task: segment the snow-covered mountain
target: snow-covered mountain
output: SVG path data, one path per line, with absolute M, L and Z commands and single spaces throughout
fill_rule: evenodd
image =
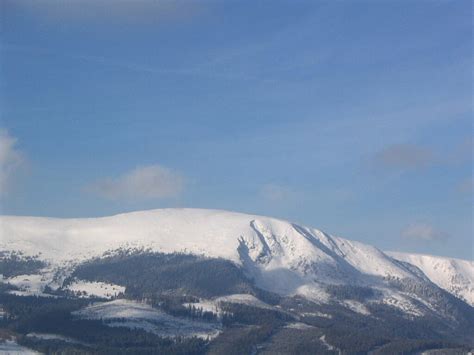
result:
M 406 262 L 419 268 L 433 283 L 465 301 L 472 306 L 474 306 L 474 262 L 472 261 L 427 255 L 402 253 L 396 252 L 387 252 L 387 254 L 400 261 Z
M 44 282 L 52 284 L 46 275 L 54 276 L 51 271 L 63 266 L 75 264 L 117 249 L 143 249 L 167 253 L 182 252 L 229 260 L 243 267 L 261 288 L 284 295 L 299 294 L 320 302 L 329 300 L 324 285 L 366 285 L 380 290 L 380 301 L 418 312 L 404 293 L 393 292 L 387 284 L 387 279 L 410 280 L 417 282 L 426 282 L 428 278 L 435 284 L 474 305 L 474 264 L 468 261 L 397 253 L 387 254 L 374 247 L 361 243 L 329 235 L 319 230 L 301 226 L 285 221 L 266 217 L 216 210 L 188 209 L 161 209 L 122 214 L 103 218 L 65 219 L 7 216 L 0 217 L 0 250 L 4 252 L 20 252 L 27 256 L 38 256 L 50 265 L 41 277 Z
M 103 218 L 68 219 L 4 216 L 0 218 L 0 334 L 3 326 L 19 332 L 5 342 L 0 336 L 0 347 L 62 351 L 66 348 L 86 352 L 96 349 L 121 350 L 124 342 L 166 353 L 177 346 L 185 353 L 223 353 L 246 344 L 249 353 L 266 353 L 295 353 L 304 348 L 311 353 L 350 353 L 354 352 L 409 353 L 429 349 L 452 350 L 457 353 L 470 351 L 474 343 L 472 336 L 474 329 L 474 265 L 469 261 L 399 253 L 386 253 L 372 246 L 330 235 L 319 230 L 272 218 L 217 210 L 183 209 L 162 209 L 122 214 Z

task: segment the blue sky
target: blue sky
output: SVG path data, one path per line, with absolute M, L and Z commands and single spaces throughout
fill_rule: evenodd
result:
M 0 163 L 0 202 L 2 214 L 68 217 L 99 216 L 140 209 L 167 207 L 217 208 L 281 217 L 323 229 L 327 232 L 376 245 L 383 249 L 408 251 L 473 258 L 472 191 L 472 10 L 470 1 L 163 1 L 6 1 L 1 2 Z

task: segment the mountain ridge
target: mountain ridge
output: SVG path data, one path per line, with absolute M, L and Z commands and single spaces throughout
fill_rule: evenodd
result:
M 29 256 L 39 255 L 50 263 L 55 265 L 86 260 L 119 248 L 144 249 L 168 253 L 179 252 L 226 259 L 244 267 L 247 272 L 262 288 L 281 294 L 299 294 L 321 302 L 327 301 L 329 297 L 322 286 L 329 284 L 357 284 L 375 286 L 389 298 L 393 296 L 383 282 L 387 278 L 409 279 L 419 282 L 424 282 L 423 278 L 404 262 L 413 265 L 435 284 L 467 302 L 472 306 L 474 301 L 474 265 L 468 261 L 463 261 L 467 266 L 462 270 L 466 275 L 458 276 L 464 281 L 456 284 L 448 282 L 450 277 L 433 280 L 433 274 L 427 266 L 414 265 L 419 258 L 412 255 L 410 263 L 406 254 L 382 251 L 372 246 L 331 235 L 314 228 L 305 227 L 283 220 L 263 216 L 216 210 L 182 208 L 178 209 L 159 209 L 126 213 L 96 218 L 74 218 L 70 219 L 43 217 L 0 216 L 0 251 L 19 251 Z M 437 272 L 453 272 L 439 267 Z M 459 260 L 452 258 L 442 258 L 443 260 Z
M 474 262 L 467 260 L 456 258 L 441 257 L 432 255 L 411 253 L 393 252 L 386 252 L 386 254 L 398 260 L 409 263 L 420 269 L 429 280 L 441 288 L 464 300 L 473 307 L 474 304 Z
M 19 215 L 0 215 L 0 232 L 3 222 L 2 224 L 3 219 L 19 220 L 28 219 L 42 221 L 87 221 L 108 220 L 110 219 L 124 216 L 137 215 L 144 213 L 163 211 L 169 210 L 170 211 L 204 211 L 220 213 L 227 213 L 252 217 L 269 219 L 296 225 L 300 225 L 299 223 L 295 223 L 287 219 L 268 216 L 266 215 L 256 214 L 220 209 L 215 209 L 193 208 L 184 207 L 180 208 L 157 208 L 142 210 L 123 212 L 108 215 L 93 217 L 61 217 L 41 216 Z M 411 255 L 431 257 L 439 259 L 456 260 L 465 261 L 471 263 L 473 261 L 462 258 L 442 255 L 438 255 L 414 252 L 391 250 L 380 250 L 389 255 L 401 254 Z M 343 238 L 347 240 L 353 240 L 351 239 Z

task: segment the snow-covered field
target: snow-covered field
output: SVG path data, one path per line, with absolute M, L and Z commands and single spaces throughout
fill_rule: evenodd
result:
M 15 286 L 19 289 L 10 291 L 10 293 L 20 296 L 31 296 L 50 297 L 54 296 L 46 294 L 43 291 L 48 282 L 51 281 L 52 275 L 38 274 L 30 274 L 26 275 L 19 275 L 14 277 L 2 279 L 1 278 L 0 283 L 7 283 L 11 285 Z
M 253 295 L 247 294 L 234 294 L 210 299 L 200 299 L 199 302 L 191 303 L 186 303 L 182 305 L 189 307 L 195 307 L 202 310 L 207 312 L 211 312 L 219 316 L 221 316 L 223 312 L 221 306 L 222 303 L 232 303 L 243 304 L 255 307 L 269 309 L 275 308 L 261 301 Z
M 0 341 L 0 354 L 11 355 L 28 355 L 39 354 L 41 353 L 35 351 L 19 345 L 13 340 L 8 340 L 4 341 Z
M 331 319 L 333 316 L 330 314 L 325 313 L 321 312 L 304 312 L 300 314 L 304 316 L 306 316 L 315 317 L 313 316 L 320 317 Z
M 219 323 L 210 323 L 175 317 L 146 304 L 128 300 L 121 299 L 113 301 L 97 303 L 75 312 L 72 315 L 82 319 L 89 319 L 102 320 L 109 326 L 139 328 L 163 336 L 168 336 L 172 337 L 177 336 L 190 337 L 194 336 L 204 338 L 213 338 L 219 334 L 221 327 Z
M 125 292 L 125 287 L 108 283 L 100 282 L 92 282 L 81 280 L 76 280 L 65 288 L 70 291 L 83 298 L 87 298 L 92 296 L 104 298 L 109 299 L 117 297 Z
M 346 300 L 342 302 L 342 304 L 351 310 L 357 313 L 364 315 L 369 315 L 370 313 L 366 306 L 360 302 L 352 300 Z
M 64 342 L 76 344 L 84 344 L 84 343 L 78 340 L 68 337 L 62 336 L 62 335 L 46 333 L 38 333 L 32 332 L 34 333 L 29 333 L 25 336 L 32 338 L 40 339 L 45 340 L 58 340 Z
M 216 298 L 214 301 L 218 304 L 218 303 L 223 302 L 243 304 L 255 307 L 261 308 L 272 309 L 273 307 L 264 302 L 263 302 L 254 296 L 249 294 L 232 294 L 234 295 L 229 295 Z
M 307 324 L 298 322 L 293 322 L 295 323 L 290 323 L 285 326 L 285 328 L 296 329 L 302 330 L 303 329 L 313 329 L 316 327 Z

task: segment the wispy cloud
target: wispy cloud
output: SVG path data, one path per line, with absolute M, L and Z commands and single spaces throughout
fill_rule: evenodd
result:
M 295 197 L 295 191 L 290 188 L 286 186 L 281 185 L 272 183 L 269 183 L 262 186 L 259 192 L 260 196 L 267 202 L 276 203 L 287 202 Z
M 410 144 L 395 144 L 387 147 L 376 153 L 374 160 L 375 164 L 380 167 L 403 170 L 424 168 L 430 165 L 434 162 L 434 155 L 430 149 Z
M 0 196 L 4 195 L 7 191 L 13 176 L 20 168 L 24 163 L 24 157 L 17 147 L 17 139 L 9 134 L 6 130 L 0 129 Z
M 433 226 L 431 224 L 418 222 L 419 223 L 414 223 L 409 225 L 402 230 L 402 237 L 414 241 L 425 241 L 423 242 L 435 241 L 443 239 L 448 235 L 446 233 L 437 229 Z
M 185 183 L 184 177 L 180 174 L 168 168 L 158 165 L 149 165 L 151 166 L 139 167 L 134 169 L 116 178 L 108 178 L 98 181 L 87 188 L 89 190 L 105 198 L 113 200 L 138 200 L 161 199 L 171 198 L 179 196 L 184 189 Z
M 137 62 L 120 60 L 115 58 L 95 55 L 88 55 L 77 53 L 65 53 L 61 51 L 53 50 L 34 46 L 30 46 L 2 43 L 0 46 L 0 51 L 9 52 L 20 52 L 37 55 L 54 56 L 59 56 L 69 60 L 91 63 L 99 66 L 116 68 L 138 73 L 144 73 L 154 75 L 164 75 L 203 78 L 218 80 L 242 80 L 246 81 L 258 79 L 258 76 L 248 74 L 241 72 L 237 72 L 224 69 L 220 70 L 216 68 L 209 67 L 207 63 L 201 64 L 194 63 L 194 64 L 180 67 L 170 66 L 152 66 Z
M 67 1 L 45 0 L 40 2 L 32 0 L 17 0 L 13 1 L 5 0 L 10 5 L 28 11 L 36 16 L 42 17 L 54 21 L 65 21 L 70 22 L 75 21 L 83 23 L 86 21 L 104 24 L 113 23 L 122 24 L 126 23 L 136 24 L 157 23 L 183 21 L 195 16 L 202 11 L 204 7 L 200 2 L 176 0 L 142 0 L 138 1 L 120 0 L 71 0 Z

